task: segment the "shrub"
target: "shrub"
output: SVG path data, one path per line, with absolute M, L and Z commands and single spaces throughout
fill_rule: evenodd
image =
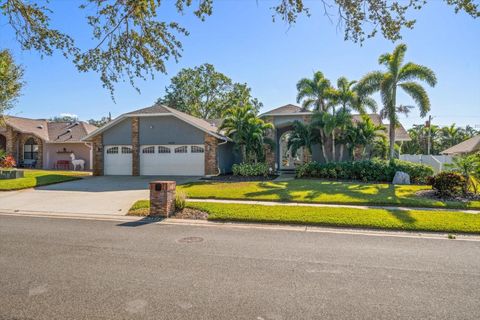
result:
M 175 208 L 178 210 L 182 210 L 184 209 L 186 205 L 186 201 L 187 197 L 186 193 L 182 191 L 177 191 L 175 197 Z
M 430 179 L 431 184 L 433 189 L 437 192 L 439 196 L 444 197 L 454 197 L 462 194 L 465 183 L 465 178 L 461 174 L 454 172 L 449 172 L 445 171 L 438 174 Z
M 245 176 L 262 176 L 267 177 L 270 173 L 269 166 L 265 163 L 250 164 L 244 163 L 240 163 L 242 164 L 235 164 L 232 166 L 232 170 L 234 175 Z
M 14 157 L 10 155 L 6 155 L 0 159 L 0 167 L 3 168 L 12 168 L 16 166 L 16 163 Z
M 407 172 L 410 176 L 412 183 L 425 184 L 429 177 L 433 175 L 433 169 L 429 166 L 398 160 L 391 161 L 374 159 L 372 160 L 366 160 L 346 162 L 328 163 L 325 164 L 316 162 L 311 162 L 303 165 L 297 168 L 296 173 L 297 177 L 308 177 L 330 179 L 357 180 L 368 182 L 372 181 L 383 182 L 392 182 L 395 172 L 400 171 Z

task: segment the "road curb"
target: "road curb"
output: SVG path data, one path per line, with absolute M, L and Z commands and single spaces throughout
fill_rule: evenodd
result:
M 73 213 L 48 212 L 50 213 L 34 211 L 4 210 L 0 208 L 0 216 L 13 216 L 22 217 L 45 218 L 68 219 L 101 221 L 120 222 L 136 222 L 143 224 L 175 225 L 180 226 L 212 227 L 217 228 L 252 229 L 286 231 L 316 233 L 338 234 L 347 235 L 369 236 L 399 238 L 411 238 L 441 240 L 449 240 L 449 233 L 439 232 L 420 232 L 408 231 L 386 230 L 363 229 L 349 228 L 340 228 L 324 226 L 317 226 L 282 224 L 260 223 L 230 222 L 215 222 L 203 220 L 193 220 L 169 218 L 165 219 L 158 218 L 118 215 L 83 214 Z M 454 233 L 456 240 L 480 242 L 480 235 L 460 234 Z

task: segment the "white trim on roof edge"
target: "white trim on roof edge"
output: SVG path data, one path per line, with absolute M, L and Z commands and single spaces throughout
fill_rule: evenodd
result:
M 193 126 L 200 130 L 213 136 L 219 139 L 226 141 L 231 141 L 231 139 L 220 134 L 215 133 L 207 130 L 181 117 L 176 114 L 172 113 L 156 113 L 146 114 L 138 113 L 140 114 L 133 113 L 125 114 L 118 117 L 112 121 L 101 127 L 92 132 L 80 140 L 84 142 L 94 136 L 104 131 L 118 123 L 122 120 L 127 118 L 136 117 L 142 117 L 165 116 L 172 116 Z M 216 128 L 215 126 L 211 128 Z

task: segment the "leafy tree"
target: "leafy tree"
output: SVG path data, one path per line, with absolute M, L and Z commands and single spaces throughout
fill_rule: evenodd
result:
M 441 136 L 442 146 L 445 150 L 446 149 L 459 143 L 465 140 L 466 140 L 466 134 L 465 134 L 463 129 L 459 127 L 457 127 L 455 123 L 454 123 L 449 126 L 443 127 L 441 130 Z
M 109 116 L 105 116 L 98 120 L 92 119 L 88 120 L 88 123 L 97 127 L 101 127 L 105 125 L 111 121 L 111 116 L 109 113 Z
M 164 0 L 82 0 L 79 9 L 88 11 L 86 18 L 91 30 L 94 43 L 82 48 L 64 31 L 56 29 L 51 25 L 52 10 L 47 1 L 3 0 L 0 4 L 0 14 L 6 20 L 1 23 L 9 25 L 16 35 L 16 39 L 23 50 L 34 50 L 43 55 L 51 55 L 55 51 L 59 51 L 67 58 L 71 59 L 80 72 L 95 72 L 99 74 L 103 86 L 111 92 L 113 98 L 114 87 L 117 82 L 126 79 L 138 90 L 135 80 L 154 76 L 157 72 L 166 73 L 165 61 L 171 59 L 177 61 L 181 58 L 182 44 L 179 37 L 188 36 L 189 31 L 174 21 L 162 21 Z M 402 29 L 414 27 L 415 21 L 407 18 L 409 11 L 418 10 L 429 0 L 321 0 L 324 10 L 324 15 L 331 19 L 334 15 L 338 20 L 338 25 L 344 27 L 344 38 L 357 42 L 376 35 L 380 31 L 385 38 L 394 41 L 400 39 Z M 292 26 L 300 15 L 310 13 L 303 0 L 277 0 L 273 8 L 273 18 L 278 17 Z M 179 15 L 183 15 L 187 10 L 192 9 L 195 16 L 203 21 L 213 13 L 214 0 L 176 0 L 174 4 Z M 443 0 L 447 4 L 454 7 L 455 12 L 464 12 L 475 18 L 480 16 L 478 5 L 474 0 Z
M 69 115 L 60 115 L 62 116 L 58 116 L 51 118 L 50 117 L 50 121 L 55 122 L 73 122 L 71 123 L 78 121 L 78 117 Z
M 302 147 L 308 150 L 309 153 L 312 154 L 312 149 L 313 145 L 322 143 L 320 138 L 319 131 L 314 125 L 305 123 L 297 120 L 293 122 L 293 131 L 289 138 L 287 142 L 287 148 L 291 150 L 292 156 L 295 157 L 297 151 Z
M 1 50 L 0 53 L 0 116 L 2 116 L 7 110 L 12 108 L 19 97 L 22 89 L 24 85 L 23 76 L 24 72 L 21 66 L 15 64 L 14 60 L 11 54 L 8 50 Z
M 235 83 L 227 76 L 215 70 L 214 66 L 210 64 L 204 64 L 198 67 L 183 69 L 171 79 L 171 83 L 166 89 L 165 97 L 159 98 L 157 102 L 204 119 L 222 118 L 226 111 L 234 106 L 242 106 L 246 105 L 255 106 L 252 110 L 256 113 L 262 105 L 258 100 L 251 97 L 251 89 L 245 84 Z
M 267 144 L 273 147 L 273 142 L 266 138 L 265 134 L 269 129 L 273 129 L 273 125 L 270 123 L 266 123 L 256 116 L 255 111 L 251 105 L 246 105 L 229 109 L 226 113 L 225 119 L 219 129 L 220 130 L 224 130 L 225 134 L 234 141 L 241 151 L 243 161 L 247 163 L 263 161 L 264 155 L 264 146 Z
M 424 81 L 431 86 L 435 86 L 437 82 L 436 76 L 432 70 L 424 66 L 409 62 L 403 65 L 405 53 L 408 47 L 404 44 L 400 44 L 394 49 L 393 53 L 386 53 L 380 56 L 379 63 L 383 65 L 388 69 L 384 72 L 378 71 L 371 72 L 362 78 L 359 84 L 360 91 L 365 95 L 378 91 L 380 92 L 382 101 L 384 107 L 381 113 L 384 117 L 389 119 L 389 141 L 390 145 L 389 156 L 392 160 L 394 156 L 395 134 L 395 129 L 398 124 L 398 114 L 400 110 L 397 105 L 397 90 L 401 89 L 413 99 L 420 110 L 420 114 L 423 118 L 430 109 L 430 101 L 427 93 L 423 87 L 413 80 L 419 80 Z

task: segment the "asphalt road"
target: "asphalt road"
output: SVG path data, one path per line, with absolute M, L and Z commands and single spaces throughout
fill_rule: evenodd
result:
M 268 319 L 480 319 L 480 242 L 453 240 L 402 238 L 273 230 L 243 229 L 224 227 L 217 228 L 150 224 L 142 225 L 97 221 L 0 216 L 0 319 Z

